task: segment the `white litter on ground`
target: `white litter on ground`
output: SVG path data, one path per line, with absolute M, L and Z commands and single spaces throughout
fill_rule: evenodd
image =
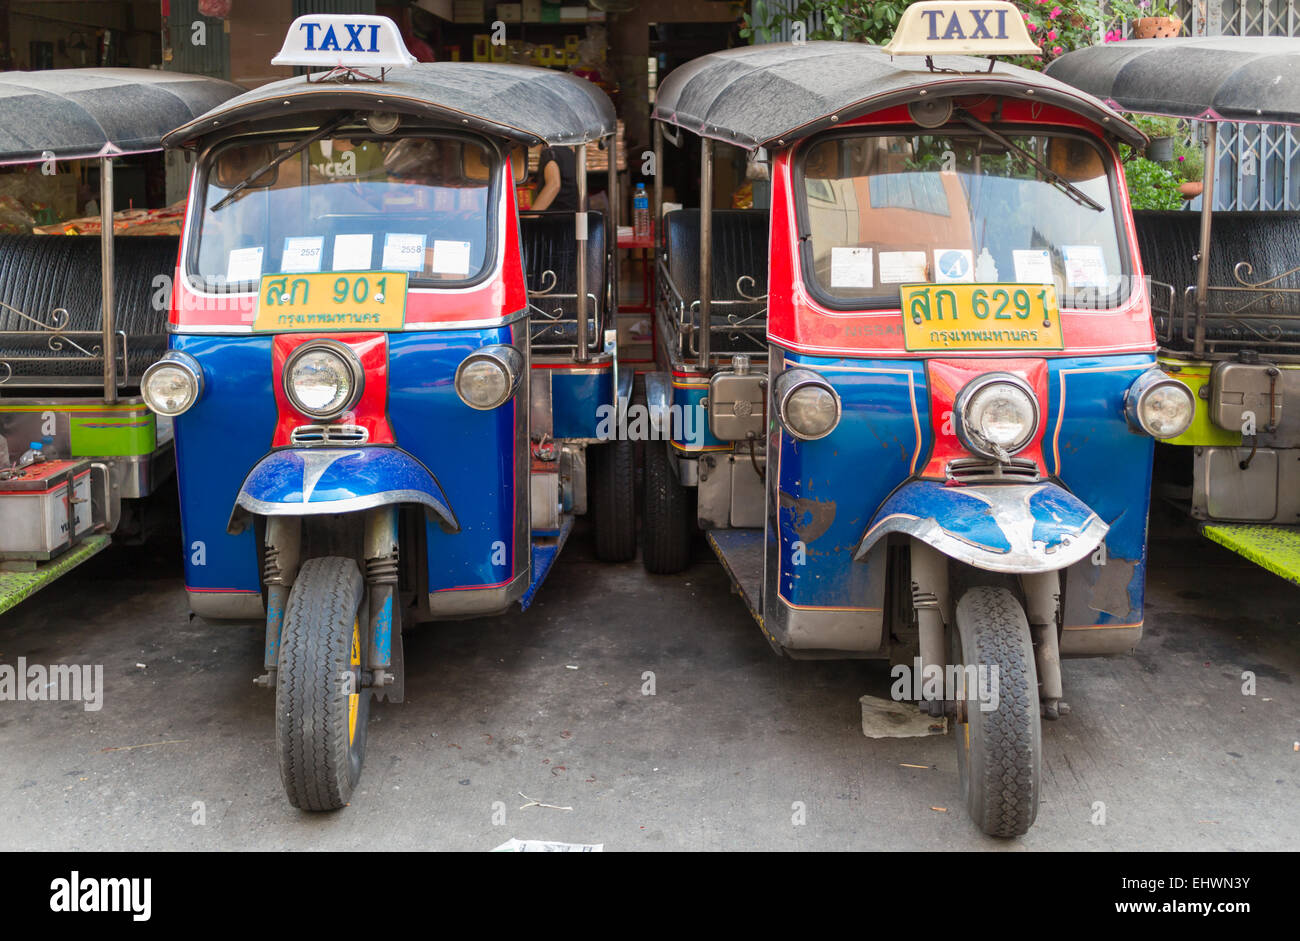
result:
M 575 844 L 551 841 L 531 840 L 520 840 L 516 838 L 512 838 L 506 842 L 495 848 L 490 852 L 603 852 L 603 844 Z
M 947 719 L 942 717 L 937 718 L 922 713 L 914 703 L 864 695 L 859 699 L 862 709 L 862 729 L 865 736 L 871 738 L 886 738 L 919 737 L 937 734 L 945 734 L 947 730 Z

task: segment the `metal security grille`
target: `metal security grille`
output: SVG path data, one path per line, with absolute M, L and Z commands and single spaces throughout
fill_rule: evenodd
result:
M 1224 124 L 1220 126 L 1216 174 L 1216 209 L 1237 210 L 1300 210 L 1300 143 L 1293 128 L 1271 125 L 1242 125 Z M 1279 36 L 1300 36 L 1300 2 L 1296 0 L 1179 0 L 1179 13 L 1192 35 Z

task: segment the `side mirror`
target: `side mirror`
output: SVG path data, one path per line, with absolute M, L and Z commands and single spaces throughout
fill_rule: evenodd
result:
M 1084 182 L 1104 176 L 1105 172 L 1101 156 L 1097 149 L 1081 140 L 1069 138 L 1049 138 L 1047 145 L 1047 163 L 1050 169 L 1069 182 Z

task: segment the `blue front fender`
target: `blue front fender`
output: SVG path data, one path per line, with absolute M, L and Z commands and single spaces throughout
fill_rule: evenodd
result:
M 230 533 L 242 532 L 248 515 L 289 516 L 346 513 L 391 504 L 420 504 L 448 532 L 459 532 L 459 523 L 437 479 L 419 460 L 399 448 L 371 446 L 351 449 L 330 447 L 275 450 L 263 457 L 244 479 L 227 527 Z
M 1101 543 L 1109 528 L 1087 505 L 1056 484 L 1045 482 L 1018 484 L 946 486 L 940 481 L 920 480 L 907 483 L 885 500 L 870 523 L 854 558 L 862 559 L 876 542 L 890 533 L 903 533 L 928 544 L 945 555 L 985 571 L 1028 574 L 1060 570 L 1090 555 Z

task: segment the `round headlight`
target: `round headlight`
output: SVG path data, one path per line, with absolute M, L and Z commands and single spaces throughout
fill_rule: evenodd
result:
M 155 413 L 166 416 L 176 416 L 182 414 L 195 404 L 202 392 L 203 384 L 202 369 L 194 358 L 184 353 L 172 351 L 146 369 L 141 379 L 141 394 L 147 406 Z
M 973 380 L 958 394 L 955 404 L 956 432 L 959 439 L 969 451 L 1002 461 L 1025 447 L 1034 439 L 1038 426 L 1038 402 L 1031 388 L 1019 377 L 1008 374 L 989 374 Z
M 1142 375 L 1130 388 L 1126 397 L 1126 412 L 1131 424 L 1157 439 L 1166 439 L 1178 436 L 1187 430 L 1193 420 L 1195 412 L 1195 401 L 1189 387 L 1180 381 L 1167 376 L 1158 369 L 1152 369 Z
M 360 395 L 364 374 L 360 364 L 350 348 L 334 341 L 320 341 L 306 344 L 292 354 L 286 364 L 284 375 L 284 387 L 290 401 L 297 410 L 314 418 L 329 419 L 343 413 L 355 404 Z
M 817 373 L 807 369 L 794 368 L 786 371 L 777 378 L 774 393 L 778 416 L 782 424 L 791 435 L 803 440 L 817 440 L 830 434 L 837 425 L 841 415 L 841 401 L 833 387 Z
M 458 395 L 467 405 L 478 410 L 489 410 L 500 406 L 512 397 L 518 384 L 523 364 L 521 354 L 511 346 L 489 346 L 477 350 L 463 361 L 456 371 L 455 386 Z

